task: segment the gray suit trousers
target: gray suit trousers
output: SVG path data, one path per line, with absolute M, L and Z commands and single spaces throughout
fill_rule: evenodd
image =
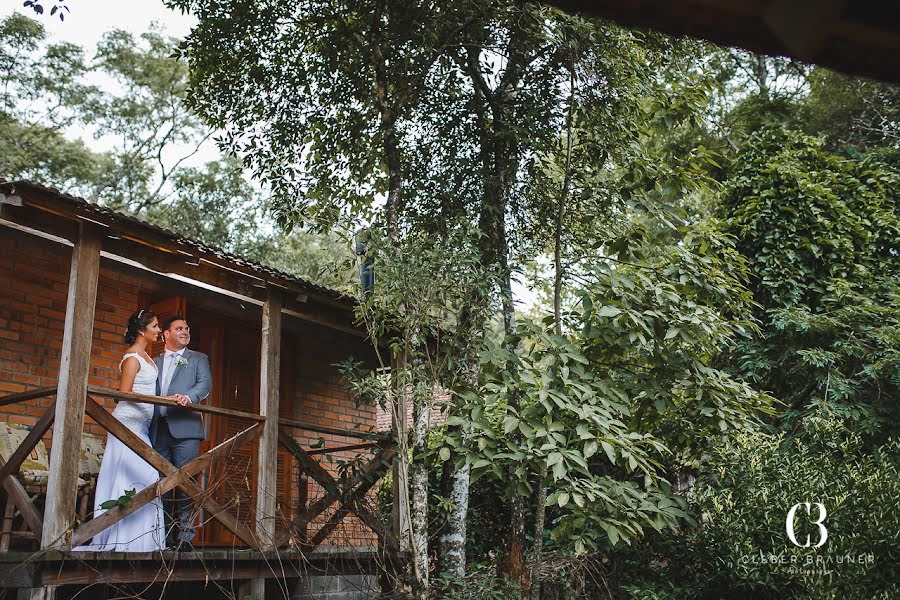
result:
M 195 525 L 194 502 L 180 488 L 176 488 L 166 500 L 166 528 L 168 544 L 175 545 L 181 542 L 191 542 L 195 535 Z M 170 462 L 176 467 L 180 468 L 198 456 L 199 451 L 200 439 L 191 438 L 181 439 L 172 437 L 166 418 L 160 418 L 158 422 L 155 442 L 154 446 L 161 456 Z

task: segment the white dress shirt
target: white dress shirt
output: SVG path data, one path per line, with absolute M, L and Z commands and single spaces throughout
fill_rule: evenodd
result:
M 168 389 L 177 366 L 177 360 L 183 356 L 184 348 L 178 351 L 171 351 L 166 348 L 163 364 L 163 372 L 160 387 L 160 394 L 164 396 L 168 395 Z M 160 406 L 160 416 L 166 416 L 168 411 L 168 407 Z

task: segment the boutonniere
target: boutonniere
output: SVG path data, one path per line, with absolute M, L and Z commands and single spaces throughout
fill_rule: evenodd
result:
M 179 356 L 176 360 L 176 366 L 181 367 L 186 366 L 188 363 L 188 359 L 182 356 Z

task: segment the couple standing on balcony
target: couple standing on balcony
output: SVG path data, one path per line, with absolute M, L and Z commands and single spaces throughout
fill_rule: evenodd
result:
M 207 355 L 188 349 L 190 330 L 185 320 L 179 315 L 167 319 L 160 325 L 156 316 L 148 310 L 141 310 L 131 315 L 123 338 L 129 347 L 120 364 L 120 391 L 168 397 L 183 407 L 207 398 L 211 388 L 211 373 Z M 173 509 L 165 515 L 160 497 L 94 536 L 91 544 L 73 550 L 143 552 L 169 548 L 179 550 L 190 544 L 195 534 L 193 503 L 182 490 L 176 488 L 171 504 Z M 200 441 L 205 437 L 201 416 L 192 410 L 122 400 L 112 414 L 177 468 L 198 457 Z M 131 489 L 137 492 L 156 483 L 159 478 L 157 470 L 109 433 L 97 482 L 94 518 L 105 512 L 101 505 L 105 502 L 118 499 Z M 147 352 L 161 334 L 165 339 L 165 352 L 152 359 Z

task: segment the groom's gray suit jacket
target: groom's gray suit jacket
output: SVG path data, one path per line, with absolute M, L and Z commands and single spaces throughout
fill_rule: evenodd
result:
M 211 374 L 208 355 L 185 348 L 182 357 L 188 363 L 184 365 L 176 365 L 166 395 L 179 393 L 188 397 L 192 403 L 198 403 L 209 395 L 211 387 Z M 201 417 L 198 412 L 178 407 L 168 407 L 167 423 L 172 437 L 180 439 L 206 439 Z M 157 404 L 150 426 L 149 436 L 155 446 L 160 413 Z M 153 359 L 161 376 L 157 378 L 157 394 L 159 396 L 165 351 Z

